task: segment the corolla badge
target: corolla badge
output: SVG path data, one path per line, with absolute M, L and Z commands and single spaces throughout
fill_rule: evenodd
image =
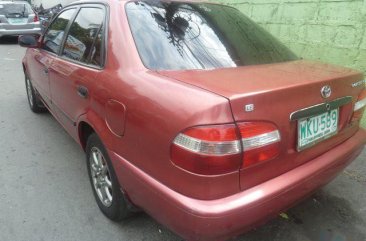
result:
M 322 86 L 321 93 L 322 97 L 325 98 L 329 98 L 331 96 L 332 92 L 332 90 L 330 86 L 328 85 L 323 87 Z
M 366 82 L 366 80 L 363 80 L 356 82 L 352 84 L 352 88 L 353 87 L 356 88 L 354 87 L 364 86 Z

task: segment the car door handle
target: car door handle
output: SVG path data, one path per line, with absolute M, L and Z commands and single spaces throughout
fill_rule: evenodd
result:
M 77 88 L 77 92 L 79 96 L 83 98 L 87 98 L 88 96 L 88 89 L 86 87 L 82 86 L 78 86 Z

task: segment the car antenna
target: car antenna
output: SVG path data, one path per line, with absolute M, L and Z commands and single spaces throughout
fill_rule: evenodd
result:
M 22 13 L 23 17 L 25 17 L 26 5 L 24 3 L 23 6 L 24 8 Z

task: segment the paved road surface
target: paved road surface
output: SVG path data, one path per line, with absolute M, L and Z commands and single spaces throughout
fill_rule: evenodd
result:
M 25 51 L 17 46 L 14 39 L 0 40 L 0 241 L 67 241 L 71 240 L 104 241 L 175 241 L 182 240 L 145 214 L 139 214 L 129 220 L 119 224 L 108 221 L 100 212 L 94 200 L 87 176 L 84 154 L 77 144 L 70 138 L 50 114 L 35 115 L 28 108 L 20 61 Z M 288 212 L 289 219 L 278 218 L 259 228 L 236 239 L 238 241 L 366 241 L 366 150 L 362 155 L 342 174 L 333 182 L 313 196 Z

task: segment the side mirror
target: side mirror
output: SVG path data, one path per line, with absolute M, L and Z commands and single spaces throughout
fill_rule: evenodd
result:
M 39 48 L 40 46 L 39 42 L 38 41 L 39 37 L 32 35 L 23 35 L 18 37 L 18 42 L 21 47 L 32 48 Z

